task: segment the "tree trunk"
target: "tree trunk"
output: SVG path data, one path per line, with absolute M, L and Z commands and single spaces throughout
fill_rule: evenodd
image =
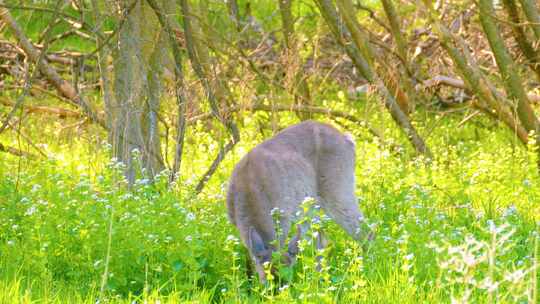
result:
M 241 19 L 240 12 L 237 0 L 228 0 L 227 2 L 226 0 L 228 10 L 230 17 L 234 24 L 237 32 L 241 32 L 242 28 L 242 24 Z
M 138 173 L 148 177 L 153 177 L 165 168 L 162 158 L 157 120 L 161 87 L 159 79 L 162 72 L 160 66 L 164 43 L 155 15 L 144 2 L 139 2 L 127 17 L 125 24 L 120 30 L 114 60 L 114 98 L 106 111 L 110 112 L 112 123 L 110 139 L 113 149 L 113 157 L 122 162 L 126 165 L 126 176 L 129 183 L 133 183 Z M 126 9 L 129 1 L 120 1 L 121 11 Z
M 394 75 L 395 82 L 402 83 L 406 93 L 406 97 L 399 97 L 399 85 L 395 84 L 396 90 L 394 95 L 400 106 L 405 113 L 408 113 L 413 111 L 415 107 L 417 95 L 415 91 L 412 76 L 412 70 L 408 59 L 407 48 L 407 41 L 405 36 L 401 30 L 401 23 L 398 15 L 392 1 L 388 0 L 382 0 L 383 8 L 389 22 L 392 36 L 396 43 L 396 48 L 399 55 L 404 66 L 404 71 L 401 70 L 401 73 L 395 73 L 398 71 L 389 72 Z M 342 1 L 352 8 L 352 3 L 348 0 Z

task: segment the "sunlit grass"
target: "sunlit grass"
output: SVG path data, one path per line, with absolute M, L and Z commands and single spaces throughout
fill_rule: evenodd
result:
M 376 141 L 359 140 L 368 136 L 359 128 L 349 126 L 357 138 L 357 193 L 361 207 L 371 223 L 377 227 L 377 237 L 367 254 L 331 221 L 322 223 L 331 243 L 322 253 L 322 271 L 316 271 L 316 253 L 309 242 L 304 241 L 298 263 L 293 269 L 282 269 L 280 276 L 266 288 L 247 275 L 247 256 L 235 230 L 226 217 L 224 202 L 226 183 L 234 163 L 263 137 L 254 131 L 254 118 L 243 126 L 242 142 L 227 159 L 200 196 L 194 196 L 191 190 L 219 147 L 206 136 L 192 128 L 181 180 L 171 190 L 167 185 L 167 173 L 159 177 L 154 184 L 140 178 L 130 193 L 122 185 L 121 166 L 107 160 L 107 148 L 103 145 L 104 137 L 96 133 L 82 137 L 44 138 L 36 126 L 36 142 L 52 156 L 50 161 L 26 161 L 0 153 L 0 303 L 95 303 L 97 299 L 121 303 L 188 303 L 266 301 L 281 303 L 298 302 L 435 303 L 439 302 L 512 303 L 538 303 L 538 283 L 540 199 L 540 182 L 536 168 L 536 154 L 514 144 L 505 130 L 482 119 L 458 128 L 459 118 L 446 117 L 433 131 L 427 140 L 436 158 L 431 162 L 412 158 L 406 142 L 394 128 L 385 129 L 386 137 L 406 147 L 402 153 L 389 146 L 383 149 Z M 429 117 L 420 129 L 432 127 Z

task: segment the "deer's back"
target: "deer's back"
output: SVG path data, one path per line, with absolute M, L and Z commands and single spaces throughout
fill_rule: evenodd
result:
M 253 226 L 264 230 L 266 226 L 272 227 L 271 217 L 268 216 L 273 208 L 278 208 L 290 216 L 295 213 L 299 203 L 306 197 L 316 197 L 318 193 L 319 174 L 320 168 L 330 164 L 320 164 L 328 159 L 338 159 L 341 154 L 345 157 L 354 156 L 354 145 L 351 139 L 329 125 L 312 121 L 306 121 L 285 129 L 270 139 L 258 145 L 245 156 L 241 160 L 235 167 L 230 182 L 227 199 L 229 218 L 233 224 L 244 226 Z

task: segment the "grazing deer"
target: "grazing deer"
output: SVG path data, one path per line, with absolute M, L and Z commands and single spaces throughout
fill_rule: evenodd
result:
M 255 263 L 255 267 L 262 282 L 266 281 L 263 263 L 271 261 L 273 251 L 278 249 L 273 244 L 283 247 L 296 213 L 306 197 L 312 197 L 322 209 L 350 235 L 356 240 L 361 241 L 372 238 L 372 234 L 362 230 L 364 218 L 358 207 L 355 193 L 355 146 L 353 138 L 348 134 L 343 134 L 330 125 L 312 121 L 306 121 L 287 128 L 268 140 L 258 145 L 239 161 L 231 176 L 227 197 L 228 216 L 231 222 L 238 228 L 241 237 Z M 290 240 L 284 262 L 288 264 L 293 263 L 298 252 L 298 242 L 305 234 L 308 227 L 299 225 L 295 236 Z M 277 241 L 272 213 L 277 207 L 281 212 L 280 222 L 281 233 Z M 315 240 L 318 248 L 322 248 L 324 244 L 321 236 Z

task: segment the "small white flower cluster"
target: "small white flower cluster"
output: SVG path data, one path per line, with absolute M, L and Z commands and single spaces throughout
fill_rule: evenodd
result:
M 470 301 L 473 294 L 485 292 L 490 297 L 498 297 L 496 302 L 520 302 L 526 300 L 531 293 L 533 277 L 535 267 L 521 261 L 504 262 L 503 257 L 517 245 L 513 237 L 516 230 L 509 224 L 496 225 L 493 220 L 488 220 L 486 231 L 488 235 L 487 240 L 479 239 L 471 234 L 466 234 L 463 242 L 455 246 L 444 240 L 442 245 L 431 243 L 427 246 L 434 250 L 437 256 L 442 286 L 449 294 L 453 303 L 466 303 Z M 505 292 L 497 292 L 503 288 Z

